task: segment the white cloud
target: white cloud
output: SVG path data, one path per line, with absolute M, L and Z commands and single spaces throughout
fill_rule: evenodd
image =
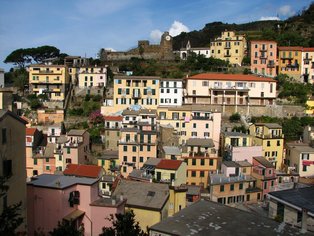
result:
M 271 16 L 264 16 L 259 19 L 261 21 L 276 20 L 280 20 L 280 18 L 279 17 Z
M 182 32 L 189 32 L 189 28 L 182 23 L 178 21 L 174 21 L 172 25 L 171 26 L 168 31 L 170 35 L 174 37 L 175 36 L 179 35 Z M 151 31 L 150 35 L 151 41 L 155 43 L 159 42 L 163 33 L 161 30 L 157 29 L 156 29 L 152 31 Z
M 150 33 L 150 37 L 152 41 L 152 42 L 156 43 L 160 41 L 162 34 L 163 33 L 159 30 L 157 29 L 155 30 L 154 30 Z
M 281 6 L 278 11 L 279 14 L 283 16 L 291 16 L 295 14 L 295 13 L 291 7 L 290 5 L 283 5 L 285 6 Z
M 116 50 L 112 48 L 106 48 L 104 49 L 112 52 L 116 52 Z
M 189 28 L 182 23 L 178 21 L 174 21 L 169 30 L 169 34 L 174 37 L 175 36 L 179 35 L 182 32 L 189 32 Z

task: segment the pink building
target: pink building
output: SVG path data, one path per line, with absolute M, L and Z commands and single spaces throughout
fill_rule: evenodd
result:
M 277 42 L 273 41 L 263 40 L 255 40 L 251 41 L 251 70 L 254 74 L 263 75 L 271 77 L 275 77 L 276 75 L 277 50 Z
M 27 197 L 28 235 L 34 235 L 35 230 L 42 231 L 45 235 L 56 227 L 59 221 L 73 221 L 77 228 L 84 228 L 84 236 L 98 235 L 101 233 L 104 226 L 111 226 L 111 222 L 107 219 L 111 214 L 124 213 L 125 200 L 118 198 L 117 200 L 112 198 L 100 198 L 98 195 L 98 180 L 91 178 L 44 174 L 35 178 L 27 184 Z
M 252 176 L 257 179 L 257 187 L 261 188 L 262 190 L 262 194 L 264 200 L 265 198 L 267 193 L 271 191 L 272 191 L 277 184 L 277 178 L 274 166 L 267 159 L 262 156 L 258 157 L 253 157 L 253 167 Z

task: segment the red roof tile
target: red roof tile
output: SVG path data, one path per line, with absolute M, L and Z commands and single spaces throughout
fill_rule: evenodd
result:
M 98 178 L 101 171 L 102 167 L 94 165 L 86 165 L 72 164 L 68 164 L 66 168 L 63 173 L 65 175 L 71 175 L 81 177 L 83 177 Z
M 309 47 L 311 48 L 303 48 L 303 52 L 314 52 L 314 47 Z
M 123 119 L 123 117 L 121 116 L 104 116 L 105 121 L 122 121 Z
M 187 80 L 191 79 L 192 80 L 217 80 L 236 81 L 251 81 L 270 82 L 277 82 L 273 79 L 264 77 L 260 77 L 252 75 L 236 74 L 228 74 L 210 73 L 201 73 L 203 74 L 199 74 L 186 78 Z
M 33 136 L 35 133 L 37 129 L 38 128 L 26 128 L 26 135 Z
M 180 166 L 182 162 L 183 161 L 178 160 L 174 160 L 165 159 L 161 160 L 157 165 L 156 168 L 158 169 L 162 169 L 177 170 Z

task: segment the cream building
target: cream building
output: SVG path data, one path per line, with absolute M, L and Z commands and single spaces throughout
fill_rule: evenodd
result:
M 106 87 L 107 81 L 107 67 L 105 66 L 99 66 L 101 67 L 93 66 L 88 66 L 84 67 L 81 67 L 79 70 L 78 81 L 78 85 L 80 88 L 97 87 Z
M 314 83 L 314 49 L 313 47 L 311 48 L 303 48 L 302 55 L 302 62 L 301 67 L 302 71 L 301 73 L 303 77 L 303 82 L 308 83 Z
M 212 57 L 230 62 L 230 64 L 237 65 L 241 66 L 243 58 L 244 58 L 247 48 L 247 42 L 245 36 L 246 35 L 239 35 L 235 33 L 237 32 L 231 31 L 226 31 L 222 32 L 221 37 L 219 37 L 215 38 L 213 42 L 211 42 L 211 55 Z
M 183 105 L 179 107 L 158 107 L 158 121 L 159 125 L 171 125 L 177 132 L 179 136 L 179 144 L 184 144 L 190 138 L 212 138 L 216 149 L 218 149 L 219 143 L 219 138 L 221 123 L 221 113 L 215 112 L 210 111 L 208 107 L 201 105 Z
M 204 104 L 221 105 L 223 113 L 225 112 L 226 106 L 234 106 L 234 112 L 237 112 L 239 106 L 247 106 L 247 113 L 249 113 L 250 105 L 258 105 L 262 106 L 274 104 L 276 97 L 276 80 L 269 78 L 258 77 L 253 75 L 233 74 L 203 73 L 186 78 L 185 104 Z

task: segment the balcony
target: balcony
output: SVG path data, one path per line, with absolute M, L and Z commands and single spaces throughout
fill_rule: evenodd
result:
M 33 70 L 32 74 L 35 75 L 42 75 L 46 74 L 51 75 L 62 75 L 62 71 L 58 71 L 46 70 L 35 71 Z
M 261 56 L 260 54 L 260 59 L 267 59 L 267 55 L 263 54 Z
M 132 94 L 132 98 L 141 98 L 141 94 L 139 91 L 138 93 L 134 93 Z
M 268 63 L 267 66 L 269 68 L 274 68 L 275 66 L 275 64 L 273 63 Z
M 230 44 L 226 44 L 224 47 L 224 49 L 231 49 L 231 45 Z
M 302 59 L 306 62 L 308 62 L 312 60 L 312 57 L 305 57 Z
M 267 50 L 267 48 L 265 47 L 263 47 L 258 50 L 261 52 L 266 52 Z
M 224 54 L 224 57 L 231 57 L 231 54 Z
M 137 143 L 137 140 L 133 139 L 120 139 L 119 142 L 119 144 L 132 144 L 130 143 L 135 144 Z
M 260 133 L 257 133 L 256 136 L 261 138 L 264 139 L 282 139 L 284 138 L 284 134 L 269 134 L 265 135 Z
M 295 63 L 297 64 L 287 64 L 286 67 L 289 68 L 299 68 L 299 64 Z

